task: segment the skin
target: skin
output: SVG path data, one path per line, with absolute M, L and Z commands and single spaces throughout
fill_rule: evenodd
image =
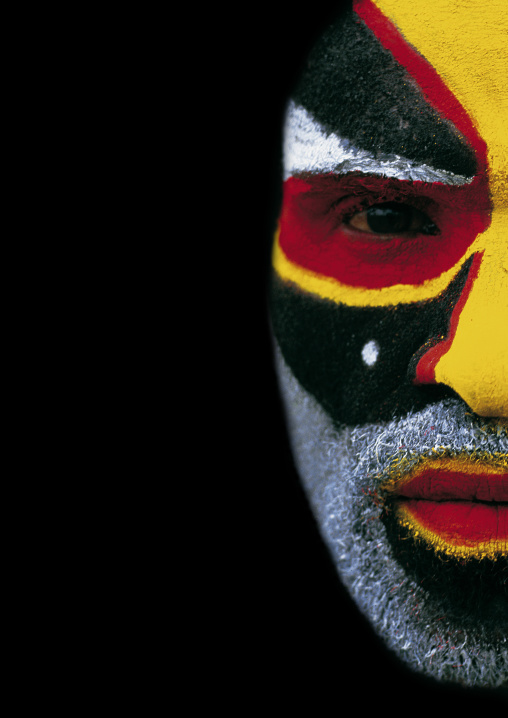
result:
M 508 618 L 506 500 L 508 476 L 507 394 L 508 261 L 506 107 L 508 70 L 499 57 L 505 32 L 499 6 L 454 2 L 426 3 L 419 16 L 404 0 L 355 2 L 354 14 L 341 19 L 319 44 L 288 105 L 284 149 L 284 197 L 273 252 L 273 276 L 270 301 L 278 371 L 296 463 L 320 529 L 343 583 L 386 644 L 410 667 L 434 679 L 469 686 L 497 688 L 508 683 Z M 355 62 L 355 48 L 360 48 L 363 63 Z

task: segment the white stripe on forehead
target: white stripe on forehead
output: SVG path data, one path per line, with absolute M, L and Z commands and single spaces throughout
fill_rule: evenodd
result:
M 333 173 L 343 174 L 355 171 L 403 180 L 416 180 L 426 182 L 439 182 L 450 185 L 458 185 L 469 184 L 474 178 L 458 175 L 448 171 L 437 169 L 425 164 L 417 164 L 406 158 L 393 154 L 374 153 L 357 148 L 348 140 L 326 131 L 312 116 L 307 110 L 291 101 L 288 106 L 285 124 L 283 154 L 284 180 L 291 176 L 304 172 L 316 173 Z

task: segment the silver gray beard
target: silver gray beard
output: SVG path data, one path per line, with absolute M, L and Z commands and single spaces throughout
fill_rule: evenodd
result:
M 468 686 L 497 688 L 508 682 L 508 638 L 504 636 L 494 641 L 480 631 L 469 631 L 448 621 L 442 608 L 422 586 L 407 575 L 396 559 L 381 518 L 382 508 L 373 498 L 373 493 L 388 475 L 393 462 L 403 457 L 408 461 L 408 468 L 423 455 L 435 456 L 434 450 L 444 449 L 450 453 L 467 451 L 508 452 L 507 432 L 486 431 L 486 425 L 472 421 L 467 406 L 458 400 L 448 399 L 396 420 L 336 431 L 330 418 L 312 396 L 302 388 L 276 348 L 276 364 L 296 466 L 313 510 L 340 577 L 360 609 L 389 647 L 414 670 L 441 681 L 448 681 Z

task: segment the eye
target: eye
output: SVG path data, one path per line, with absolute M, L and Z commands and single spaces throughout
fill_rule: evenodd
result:
M 388 202 L 373 205 L 362 211 L 356 213 L 349 218 L 347 224 L 356 230 L 373 234 L 390 236 L 408 234 L 424 234 L 433 235 L 438 234 L 439 230 L 426 214 L 411 205 L 394 202 Z

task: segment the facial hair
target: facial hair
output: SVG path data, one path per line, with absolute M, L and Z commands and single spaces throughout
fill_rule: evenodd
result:
M 506 554 L 493 559 L 466 560 L 437 553 L 427 544 L 413 538 L 396 520 L 388 499 L 383 496 L 381 487 L 402 461 L 408 470 L 424 456 L 452 456 L 466 453 L 472 457 L 508 455 L 507 431 L 493 420 L 484 420 L 472 414 L 460 399 L 447 399 L 388 422 L 337 428 L 315 399 L 302 388 L 276 348 L 277 369 L 297 469 L 339 576 L 358 606 L 390 649 L 414 670 L 437 680 L 475 687 L 500 687 L 508 684 L 508 562 Z

